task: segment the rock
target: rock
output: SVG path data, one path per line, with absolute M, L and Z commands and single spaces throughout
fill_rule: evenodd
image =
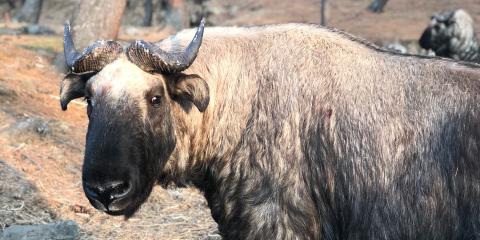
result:
M 6 228 L 1 238 L 0 239 L 5 240 L 66 240 L 70 240 L 79 239 L 80 235 L 78 225 L 73 221 L 59 221 L 53 223 L 37 225 L 14 225 Z
M 42 119 L 34 117 L 28 117 L 18 122 L 11 127 L 10 132 L 20 134 L 32 132 L 37 134 L 43 137 L 50 135 L 51 135 L 52 131 L 48 122 L 47 122 Z
M 0 35 L 19 35 L 23 33 L 23 29 L 18 29 L 4 28 L 0 28 Z
M 45 26 L 34 24 L 30 24 L 26 25 L 23 25 L 15 26 L 11 28 L 0 28 L 0 35 L 18 35 L 22 34 L 37 35 L 51 35 L 55 34 L 55 30 L 54 32 L 51 28 Z
M 26 34 L 35 35 L 52 35 L 56 33 L 51 29 L 48 27 L 40 25 L 34 24 L 30 24 L 25 27 L 25 32 Z
M 42 197 L 35 186 L 26 179 L 25 175 L 21 173 L 0 159 L 0 239 L 2 239 L 3 228 L 16 225 L 21 222 L 24 225 L 31 224 L 35 224 L 54 221 L 54 215 L 49 208 L 48 205 Z
M 14 98 L 17 97 L 17 93 L 13 90 L 7 88 L 1 85 L 0 86 L 0 97 Z
M 395 43 L 390 43 L 385 46 L 386 49 L 391 51 L 394 52 L 400 53 L 404 54 L 407 53 L 407 48 L 400 43 L 398 42 L 393 42 Z

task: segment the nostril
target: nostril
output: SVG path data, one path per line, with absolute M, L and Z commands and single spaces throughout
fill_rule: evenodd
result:
M 130 192 L 131 188 L 131 184 L 127 181 L 112 181 L 114 182 L 109 182 L 105 184 L 95 184 L 84 182 L 84 190 L 87 196 L 92 199 L 99 201 L 106 207 L 111 203 L 116 200 L 123 198 Z
M 84 182 L 84 189 L 87 195 L 92 198 L 97 199 L 99 198 L 99 194 L 101 193 L 101 189 L 97 186 Z
M 109 187 L 109 191 L 110 199 L 112 200 L 122 198 L 128 194 L 130 190 L 131 186 L 129 183 L 130 182 L 113 182 Z

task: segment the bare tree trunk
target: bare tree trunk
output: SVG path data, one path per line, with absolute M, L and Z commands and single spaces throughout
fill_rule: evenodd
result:
M 80 0 L 80 1 L 73 14 L 72 19 L 72 28 L 74 41 L 77 50 L 81 51 L 92 43 L 97 40 L 109 40 L 116 39 L 118 34 L 121 18 L 125 9 L 127 0 Z M 59 53 L 56 58 L 54 64 L 59 71 L 63 72 L 66 71 L 64 53 Z
M 7 2 L 9 6 L 11 9 L 15 8 L 15 1 L 13 0 L 7 0 Z
M 122 15 L 126 6 L 127 0 L 81 0 L 72 17 L 72 23 L 73 37 L 77 48 L 80 49 L 84 48 L 96 40 L 105 40 L 116 39 L 118 34 Z
M 153 8 L 153 4 L 152 0 L 145 0 L 144 6 L 145 12 L 145 14 L 142 25 L 145 26 L 151 26 L 152 24 Z
M 13 19 L 14 21 L 21 22 L 33 23 L 34 24 L 38 23 L 41 11 L 43 0 L 26 0 L 23 5 L 21 9 L 15 15 Z
M 327 25 L 326 24 L 326 1 L 328 0 L 321 0 L 321 20 L 320 24 L 323 26 Z
M 384 8 L 388 1 L 389 0 L 375 0 L 369 5 L 368 9 L 373 12 L 378 13 L 379 13 L 383 12 L 383 8 Z
M 165 22 L 177 30 L 180 30 L 184 28 L 189 27 L 190 23 L 190 18 L 187 4 L 185 0 L 164 0 L 166 4 L 166 11 Z

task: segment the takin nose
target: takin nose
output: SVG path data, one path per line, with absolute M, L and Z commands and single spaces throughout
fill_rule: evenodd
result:
M 121 200 L 125 198 L 131 190 L 131 184 L 127 181 L 114 181 L 100 184 L 95 184 L 84 182 L 84 190 L 87 196 L 92 202 L 93 205 L 98 209 L 104 211 L 113 211 L 117 210 L 115 205 Z

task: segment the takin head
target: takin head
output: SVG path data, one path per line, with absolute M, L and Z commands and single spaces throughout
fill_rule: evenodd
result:
M 69 102 L 76 98 L 84 97 L 88 103 L 87 112 L 89 120 L 82 176 L 83 190 L 93 206 L 109 214 L 131 216 L 147 198 L 176 145 L 177 140 L 175 126 L 178 121 L 172 112 L 173 105 L 181 105 L 187 109 L 196 108 L 201 112 L 205 111 L 209 102 L 209 89 L 207 83 L 197 75 L 187 75 L 181 72 L 189 67 L 195 59 L 201 45 L 204 28 L 203 19 L 192 41 L 185 50 L 178 52 L 164 51 L 152 43 L 141 41 L 134 42 L 124 51 L 122 46 L 114 41 L 98 41 L 80 53 L 75 50 L 69 24 L 65 24 L 64 47 L 66 62 L 69 72 L 61 84 L 61 107 L 65 111 Z
M 470 44 L 475 40 L 475 35 L 474 31 L 473 20 L 467 12 L 461 9 L 453 11 L 446 11 L 433 15 L 428 26 L 424 31 L 419 41 L 421 47 L 428 50 L 430 49 L 434 51 L 437 56 L 450 57 L 455 58 L 455 55 L 468 49 Z

